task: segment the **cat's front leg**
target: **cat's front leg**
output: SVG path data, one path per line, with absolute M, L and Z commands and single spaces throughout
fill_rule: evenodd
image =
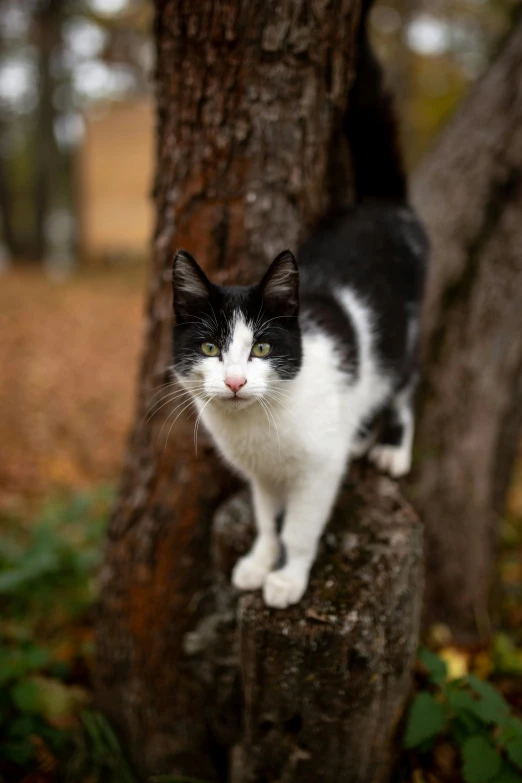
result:
M 319 539 L 328 521 L 344 472 L 344 463 L 337 465 L 329 465 L 327 470 L 314 471 L 295 487 L 289 494 L 281 539 L 284 548 L 285 562 L 283 567 L 268 574 L 265 581 L 263 593 L 265 602 L 268 606 L 282 608 L 299 602 L 307 588 L 310 570 L 316 557 Z
M 237 562 L 232 575 L 232 582 L 234 586 L 242 590 L 253 590 L 261 588 L 267 575 L 276 564 L 279 557 L 279 543 L 276 528 L 276 518 L 281 509 L 281 501 L 278 495 L 266 485 L 257 481 L 252 481 L 252 489 L 257 535 L 252 548 L 249 553 Z

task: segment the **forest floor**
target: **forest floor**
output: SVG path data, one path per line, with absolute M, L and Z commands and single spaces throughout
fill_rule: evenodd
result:
M 143 271 L 86 271 L 61 284 L 47 280 L 38 270 L 22 269 L 7 273 L 0 280 L 0 614 L 0 783 L 58 783 L 66 779 L 72 783 L 136 783 L 110 725 L 92 708 L 90 687 L 93 662 L 92 606 L 95 599 L 95 575 L 132 417 L 142 337 L 145 279 Z M 435 660 L 427 651 L 417 670 L 417 695 L 413 704 L 400 780 L 415 783 L 511 783 L 522 778 L 522 722 L 510 723 L 514 739 L 505 734 L 506 700 L 515 715 L 522 716 L 522 459 L 518 465 L 503 526 L 499 564 L 500 586 L 494 607 L 497 630 L 492 642 L 473 650 L 455 647 L 444 628 L 434 628 L 428 641 L 441 657 Z M 478 768 L 466 767 L 466 754 L 479 760 Z M 453 703 L 460 704 L 461 713 L 447 713 Z M 494 684 L 494 692 L 483 691 L 485 680 Z
M 28 502 L 60 491 L 89 488 L 100 482 L 114 483 L 117 479 L 134 405 L 136 376 L 140 352 L 144 301 L 144 273 L 103 271 L 82 273 L 61 284 L 51 281 L 37 270 L 23 269 L 3 274 L 0 281 L 0 510 L 16 511 Z

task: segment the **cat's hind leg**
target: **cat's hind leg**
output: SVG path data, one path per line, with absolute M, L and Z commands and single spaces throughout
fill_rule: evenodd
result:
M 410 471 L 412 459 L 412 450 L 414 430 L 413 398 L 414 384 L 410 383 L 400 390 L 393 399 L 386 411 L 383 424 L 375 444 L 368 452 L 368 458 L 381 470 L 388 473 L 395 479 L 405 475 Z
M 378 424 L 379 416 L 373 415 L 361 423 L 353 440 L 350 450 L 350 454 L 353 459 L 358 459 L 368 454 L 369 450 L 374 444 L 377 439 L 378 429 Z

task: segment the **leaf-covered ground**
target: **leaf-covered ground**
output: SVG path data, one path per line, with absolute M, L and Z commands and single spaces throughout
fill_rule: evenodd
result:
M 88 488 L 97 482 L 116 481 L 134 403 L 135 379 L 140 348 L 143 305 L 143 276 L 134 271 L 117 273 L 104 271 L 80 275 L 63 284 L 53 283 L 36 270 L 22 270 L 2 275 L 0 281 L 0 510 L 14 510 L 27 498 L 39 497 L 62 488 Z

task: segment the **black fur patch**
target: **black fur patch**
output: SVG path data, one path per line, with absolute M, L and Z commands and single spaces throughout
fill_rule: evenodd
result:
M 305 332 L 318 330 L 326 333 L 335 341 L 341 361 L 341 369 L 351 376 L 352 382 L 358 379 L 358 341 L 354 326 L 349 316 L 337 300 L 327 290 L 312 292 L 305 289 L 301 298 L 302 325 Z
M 405 204 L 367 200 L 346 212 L 323 222 L 303 245 L 298 254 L 298 259 L 301 276 L 303 302 L 309 291 L 312 297 L 316 291 L 350 289 L 368 306 L 374 317 L 375 346 L 380 364 L 395 378 L 398 387 L 411 372 L 411 348 L 407 343 L 413 312 L 417 312 L 423 291 L 427 254 L 427 242 L 423 231 L 413 212 Z M 330 305 L 334 309 L 336 300 L 331 296 Z
M 391 410 L 379 435 L 378 443 L 382 445 L 400 446 L 404 437 L 404 426 L 395 416 Z

